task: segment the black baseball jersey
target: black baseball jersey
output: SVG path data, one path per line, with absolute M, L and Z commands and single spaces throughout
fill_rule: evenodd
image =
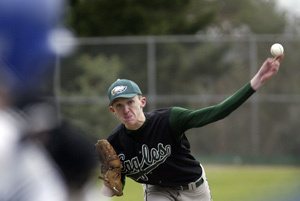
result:
M 123 164 L 122 175 L 125 182 L 125 175 L 140 183 L 164 186 L 169 187 L 184 185 L 197 180 L 202 174 L 202 169 L 199 162 L 191 155 L 189 142 L 184 132 L 191 128 L 200 127 L 224 118 L 228 115 L 248 99 L 254 92 L 249 83 L 233 95 L 222 102 L 216 105 L 196 110 L 190 110 L 183 108 L 175 107 L 160 109 L 145 113 L 146 121 L 138 130 L 127 130 L 123 124 L 119 125 L 107 139 L 115 149 Z

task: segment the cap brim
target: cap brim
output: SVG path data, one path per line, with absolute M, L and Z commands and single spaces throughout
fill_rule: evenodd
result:
M 129 94 L 121 94 L 115 97 L 110 101 L 109 105 L 110 105 L 118 99 L 121 98 L 132 98 L 137 95 L 139 94 L 136 93 L 133 93 Z

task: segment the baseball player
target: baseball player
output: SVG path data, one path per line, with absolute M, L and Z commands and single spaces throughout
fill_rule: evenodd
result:
M 188 129 L 201 127 L 224 118 L 240 106 L 257 90 L 278 71 L 283 56 L 279 56 L 275 58 L 267 58 L 250 82 L 246 84 L 231 96 L 222 102 L 218 104 L 205 108 L 192 110 L 180 107 L 174 107 L 158 109 L 148 112 L 144 112 L 143 109 L 146 105 L 147 100 L 136 83 L 130 80 L 124 79 L 119 79 L 113 83 L 108 89 L 109 105 L 109 109 L 121 123 L 120 125 L 115 128 L 107 139 L 115 149 L 122 163 L 122 181 L 125 185 L 125 176 L 129 177 L 139 183 L 143 184 L 145 201 L 212 201 L 209 187 L 203 166 L 199 163 L 191 153 L 189 141 L 185 134 Z

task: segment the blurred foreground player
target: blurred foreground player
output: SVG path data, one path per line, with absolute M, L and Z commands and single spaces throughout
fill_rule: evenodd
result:
M 70 189 L 76 189 L 72 186 L 82 186 L 93 166 L 93 162 L 89 162 L 87 167 L 82 167 L 82 163 L 88 160 L 92 161 L 93 153 L 87 140 L 78 140 L 78 132 L 72 131 L 71 127 L 57 121 L 55 113 L 57 108 L 45 101 L 45 97 L 52 97 L 50 83 L 53 71 L 55 58 L 58 54 L 63 52 L 55 42 L 58 36 L 67 35 L 61 33 L 68 33 L 61 23 L 64 7 L 64 1 L 60 0 L 0 0 L 0 128 L 1 132 L 0 151 L 0 201 L 67 201 L 70 197 Z M 63 162 L 58 156 L 65 157 Z M 76 175 L 69 176 L 78 170 Z M 70 150 L 70 142 L 74 147 Z M 77 158 L 69 158 L 76 154 Z M 48 140 L 42 140 L 45 135 Z M 84 143 L 83 148 L 77 148 Z M 80 151 L 84 156 L 75 151 Z M 66 165 L 66 161 L 71 163 Z

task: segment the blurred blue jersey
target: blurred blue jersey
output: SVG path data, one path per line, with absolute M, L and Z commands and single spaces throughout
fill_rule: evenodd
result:
M 20 91 L 25 92 L 28 90 L 34 90 L 43 80 L 47 76 L 47 72 L 53 68 L 53 62 L 55 58 L 55 52 L 50 48 L 49 41 L 49 34 L 60 25 L 63 13 L 63 1 L 59 0 L 0 0 L 0 65 L 2 76 L 5 75 L 6 83 L 1 82 L 10 86 L 13 91 L 17 93 Z

